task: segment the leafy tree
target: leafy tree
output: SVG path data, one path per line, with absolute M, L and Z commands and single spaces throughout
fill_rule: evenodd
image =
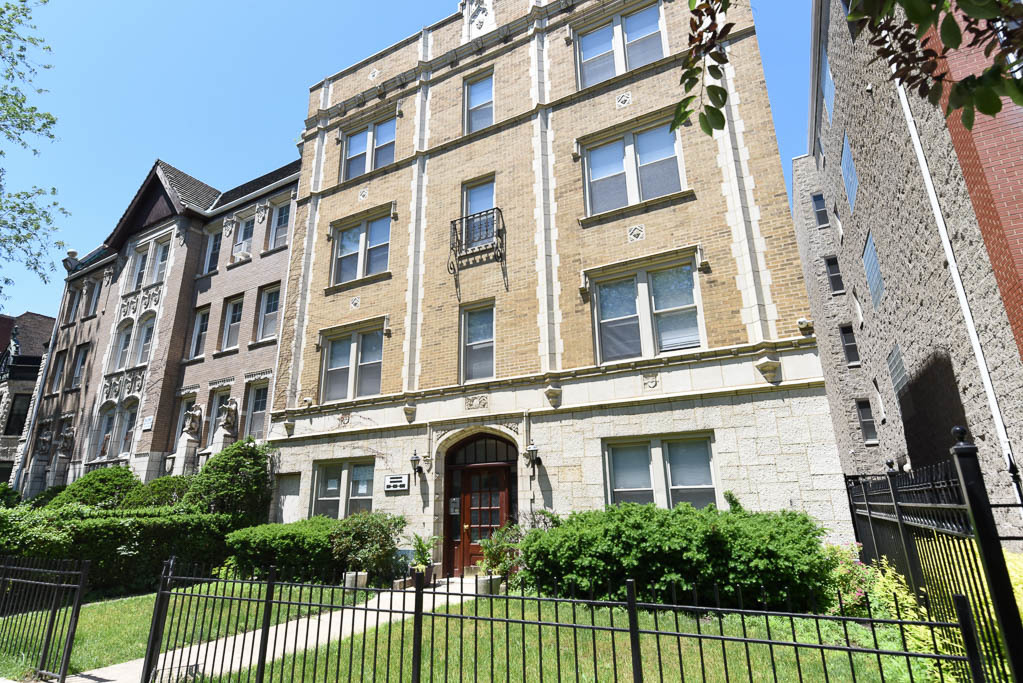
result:
M 33 84 L 40 69 L 48 69 L 51 65 L 36 63 L 35 58 L 37 52 L 49 53 L 50 49 L 43 39 L 35 34 L 36 27 L 32 22 L 32 10 L 49 0 L 13 0 L 0 4 L 0 263 L 19 262 L 46 283 L 55 266 L 49 255 L 52 249 L 63 249 L 64 244 L 55 239 L 57 229 L 54 222 L 57 217 L 69 215 L 54 198 L 57 189 L 35 187 L 12 191 L 7 184 L 3 164 L 8 145 L 38 153 L 34 140 L 54 140 L 56 119 L 51 113 L 42 111 L 30 102 L 30 97 L 45 92 Z M 0 274 L 0 298 L 6 288 L 14 284 L 8 275 Z
M 891 70 L 890 78 L 937 106 L 947 91 L 946 117 L 959 110 L 963 126 L 972 129 L 976 112 L 995 117 L 1002 109 L 1002 97 L 1009 97 L 1016 105 L 1023 106 L 1023 4 L 1016 0 L 849 0 L 848 20 L 856 38 L 865 31 L 870 35 L 865 44 L 875 53 L 874 61 L 883 61 Z M 723 45 L 735 24 L 726 22 L 726 14 L 733 0 L 688 0 L 693 17 L 690 27 L 689 52 L 682 66 L 681 83 L 686 94 L 676 107 L 672 128 L 677 128 L 697 113 L 701 129 L 709 135 L 726 124 L 723 109 L 727 101 L 727 90 L 709 80 L 720 81 L 728 56 Z M 980 49 L 990 61 L 987 66 L 958 80 L 952 78 L 944 66 L 948 53 L 963 49 Z
M 270 449 L 266 446 L 259 446 L 251 438 L 230 445 L 212 457 L 193 478 L 182 500 L 183 504 L 196 506 L 204 512 L 232 515 L 250 525 L 265 524 L 268 520 L 272 486 L 270 476 Z

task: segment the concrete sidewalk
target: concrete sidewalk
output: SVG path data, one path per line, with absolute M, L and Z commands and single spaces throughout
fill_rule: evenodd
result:
M 290 621 L 270 627 L 267 654 L 268 662 L 292 653 L 346 638 L 394 621 L 402 621 L 411 616 L 414 603 L 414 590 L 409 589 L 402 591 L 385 591 L 363 604 Z M 157 669 L 203 674 L 215 676 L 255 666 L 261 633 L 257 630 L 183 648 L 162 654 Z M 144 660 L 136 659 L 67 677 L 68 683 L 140 683 Z M 424 596 L 424 610 L 430 611 L 445 604 L 455 604 L 473 597 L 476 588 L 473 579 L 440 581 L 437 586 Z M 0 683 L 13 683 L 1 678 Z

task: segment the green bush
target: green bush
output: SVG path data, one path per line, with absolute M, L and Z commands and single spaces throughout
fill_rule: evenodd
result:
M 0 508 L 13 508 L 21 502 L 21 494 L 12 488 L 5 482 L 0 482 Z
M 259 576 L 271 565 L 277 566 L 277 576 L 283 580 L 295 581 L 305 579 L 327 582 L 335 578 L 336 568 L 331 547 L 331 533 L 338 524 L 337 520 L 318 516 L 309 519 L 287 524 L 268 524 L 240 529 L 229 534 L 225 540 L 233 561 L 233 566 L 244 576 Z
M 330 536 L 333 555 L 340 568 L 346 571 L 364 571 L 369 573 L 371 579 L 378 582 L 387 581 L 394 577 L 399 536 L 407 524 L 404 517 L 378 512 L 360 512 L 338 521 Z
M 271 490 L 269 467 L 269 448 L 265 446 L 259 447 L 251 438 L 233 444 L 211 457 L 195 477 L 183 500 L 186 504 L 193 505 L 208 513 L 234 515 L 246 526 L 262 524 L 268 521 Z
M 153 480 L 142 486 L 133 489 L 124 499 L 121 503 L 120 508 L 144 508 L 158 506 L 171 506 L 181 502 L 192 482 L 192 476 L 164 476 Z
M 46 506 L 55 498 L 66 489 L 66 485 L 57 485 L 46 489 L 22 503 L 33 508 L 41 508 Z
M 479 564 L 483 573 L 507 577 L 519 570 L 520 554 L 518 544 L 522 539 L 522 529 L 517 525 L 505 524 L 493 532 L 490 538 L 480 539 L 479 544 L 484 558 Z
M 105 509 L 117 508 L 128 494 L 143 484 L 128 467 L 111 467 L 92 470 L 70 484 L 47 504 L 47 507 L 57 508 L 73 503 Z
M 703 600 L 713 600 L 717 586 L 722 603 L 737 605 L 740 591 L 746 603 L 764 601 L 773 606 L 785 606 L 788 595 L 797 610 L 830 604 L 831 573 L 836 560 L 825 552 L 821 539 L 825 531 L 804 513 L 791 511 L 756 513 L 740 510 L 722 512 L 711 506 L 697 511 L 687 503 L 670 510 L 650 505 L 625 504 L 600 510 L 572 513 L 553 528 L 531 530 L 519 544 L 525 569 L 520 575 L 526 585 L 563 593 L 574 588 L 580 595 L 593 591 L 599 598 L 624 599 L 626 578 L 635 579 L 639 599 L 653 601 L 669 598 L 673 588 L 689 596 L 694 588 Z

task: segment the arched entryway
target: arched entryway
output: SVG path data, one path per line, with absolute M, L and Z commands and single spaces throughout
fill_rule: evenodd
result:
M 445 461 L 444 551 L 443 568 L 445 575 L 461 576 L 463 567 L 475 566 L 482 558 L 481 539 L 489 538 L 493 531 L 502 525 L 517 518 L 516 446 L 508 440 L 490 433 L 478 433 L 459 442 L 447 450 Z

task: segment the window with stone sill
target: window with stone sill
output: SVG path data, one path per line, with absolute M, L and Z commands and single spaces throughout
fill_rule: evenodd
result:
M 315 497 L 313 511 L 313 515 L 320 515 L 336 519 L 360 512 L 368 512 L 372 510 L 372 499 L 374 475 L 374 462 L 359 462 L 341 462 L 318 464 L 316 470 Z
M 135 429 L 137 417 L 138 403 L 133 403 L 124 407 L 121 424 L 118 455 L 124 456 L 131 453 L 134 441 Z
M 111 371 L 120 370 L 127 366 L 130 353 L 133 327 L 129 320 L 120 327 L 116 341 L 115 353 L 113 354 Z
M 837 257 L 826 257 L 824 260 L 830 288 L 833 294 L 841 293 L 845 291 L 844 284 L 839 264 Z
M 82 288 L 75 286 L 71 286 L 68 290 L 68 300 L 64 318 L 64 323 L 70 323 L 76 320 L 79 307 L 82 295 Z
M 333 262 L 332 284 L 336 285 L 356 280 L 387 271 L 389 261 L 389 237 L 391 220 L 390 215 L 364 221 L 353 226 L 340 228 L 334 233 L 335 251 Z
M 189 358 L 197 358 L 203 355 L 209 323 L 210 311 L 208 306 L 196 312 L 193 325 L 192 336 L 190 344 L 190 353 Z
M 196 397 L 192 395 L 182 398 L 179 402 L 177 424 L 177 428 L 173 436 L 174 440 L 171 445 L 176 448 L 177 440 L 184 430 L 185 425 L 186 413 L 192 409 L 196 402 Z
M 596 329 L 597 355 L 601 363 L 641 357 L 650 357 L 700 346 L 702 342 L 699 318 L 699 308 L 693 264 L 692 260 L 672 265 L 638 269 L 625 275 L 611 276 L 595 284 L 593 302 Z
M 878 438 L 875 421 L 870 401 L 867 399 L 856 400 L 856 411 L 864 443 L 868 445 L 872 445 L 878 443 Z
M 49 392 L 54 393 L 59 391 L 63 382 L 63 376 L 65 368 L 67 350 L 61 350 L 55 355 L 53 368 L 49 384 Z
M 617 505 L 626 502 L 651 503 L 670 508 L 686 502 L 699 509 L 717 501 L 709 439 L 702 438 L 655 438 L 641 441 L 609 444 L 607 448 L 608 470 L 610 477 L 610 502 Z
M 268 384 L 252 385 L 249 390 L 246 408 L 246 435 L 258 441 L 265 439 L 265 423 L 268 393 Z
M 826 228 L 830 226 L 830 221 L 824 196 L 819 193 L 815 193 L 811 197 L 816 223 L 819 228 Z
M 494 307 L 492 303 L 484 305 L 476 305 L 465 308 L 461 313 L 463 346 L 462 353 L 462 380 L 467 382 L 493 378 L 495 375 L 494 334 Z
M 148 362 L 150 356 L 152 343 L 155 330 L 155 316 L 150 316 L 140 323 L 139 330 L 136 340 L 137 350 L 136 348 L 135 365 L 140 365 Z
M 360 176 L 370 171 L 384 166 L 393 162 L 395 157 L 396 117 L 391 118 L 369 125 L 358 131 L 346 134 L 342 180 L 349 180 Z
M 839 328 L 844 355 L 849 366 L 858 366 L 860 363 L 860 358 L 853 328 L 851 325 L 846 325 Z
M 277 327 L 279 306 L 280 290 L 280 286 L 274 286 L 265 289 L 261 294 L 260 300 L 259 319 L 257 333 L 257 340 L 260 341 L 274 337 L 277 333 Z
M 465 118 L 464 126 L 466 133 L 471 133 L 489 126 L 494 123 L 493 74 L 488 74 L 465 82 L 464 86 Z
M 77 388 L 81 386 L 83 376 L 90 346 L 89 343 L 78 345 L 74 356 L 72 368 L 72 374 L 70 382 L 70 388 Z
M 239 340 L 243 307 L 243 297 L 236 297 L 225 302 L 221 350 L 228 350 L 238 347 Z
M 102 278 L 94 278 L 89 281 L 87 285 L 87 290 L 88 302 L 83 317 L 87 317 L 93 315 L 97 312 L 100 295 L 102 288 Z
M 219 259 L 223 236 L 222 229 L 208 235 L 207 240 L 205 258 L 205 265 L 203 273 L 210 273 L 218 268 Z
M 206 445 L 207 447 L 212 445 L 218 417 L 221 408 L 227 405 L 231 395 L 229 388 L 219 390 L 213 393 L 206 415 L 205 421 L 206 435 Z
M 383 333 L 381 329 L 349 333 L 343 336 L 335 336 L 325 341 L 324 350 L 322 388 L 322 401 L 346 400 L 351 397 L 361 397 L 379 395 L 381 385 Z
M 232 258 L 236 260 L 242 259 L 251 254 L 252 250 L 252 241 L 254 233 L 255 223 L 255 215 L 247 217 L 239 218 L 239 224 L 235 230 L 236 239 L 232 251 Z
M 268 245 L 270 249 L 278 248 L 286 245 L 288 241 L 290 214 L 290 202 L 285 202 L 273 207 L 272 227 L 270 240 Z
M 587 147 L 584 160 L 585 183 L 588 215 L 595 215 L 680 191 L 684 186 L 684 170 L 679 136 L 670 130 L 670 123 L 665 122 L 655 126 L 623 134 L 615 138 L 593 143 Z
M 133 274 L 133 290 L 137 290 L 141 288 L 145 281 L 146 266 L 148 259 L 148 245 L 138 250 L 137 250 L 134 257 Z
M 111 406 L 101 411 L 98 418 L 96 434 L 97 438 L 95 450 L 95 458 L 104 458 L 111 454 L 111 441 L 113 437 L 116 415 L 115 407 Z
M 154 249 L 154 261 L 150 283 L 153 284 L 163 282 L 166 275 L 166 270 L 169 258 L 170 243 L 169 239 L 156 243 Z
M 580 87 L 585 88 L 653 62 L 663 57 L 666 52 L 667 41 L 662 30 L 659 3 L 655 3 L 628 14 L 615 14 L 601 26 L 580 33 L 577 42 L 577 57 Z
M 884 281 L 881 272 L 878 255 L 872 234 L 872 232 L 868 232 L 862 254 L 862 260 L 869 291 L 870 291 L 873 307 L 876 309 L 884 293 Z

